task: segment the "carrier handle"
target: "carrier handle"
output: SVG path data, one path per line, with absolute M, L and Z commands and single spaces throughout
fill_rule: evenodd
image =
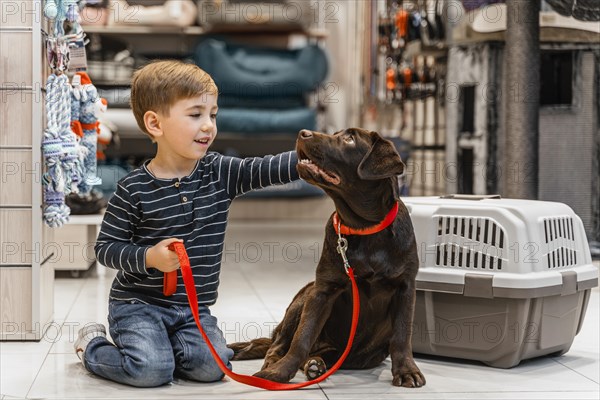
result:
M 501 196 L 499 194 L 485 195 L 481 195 L 459 194 L 449 194 L 451 195 L 440 196 L 440 198 L 445 199 L 450 199 L 469 200 L 473 200 L 477 201 L 487 199 L 501 199 Z

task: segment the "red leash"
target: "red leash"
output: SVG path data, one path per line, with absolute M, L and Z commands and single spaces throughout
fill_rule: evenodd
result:
M 173 295 L 176 291 L 177 287 L 177 270 L 173 271 L 164 273 L 163 284 L 163 292 L 164 296 L 169 296 Z M 169 248 L 174 251 L 174 246 L 170 245 Z M 180 262 L 181 264 L 181 259 Z
M 347 273 L 352 285 L 353 309 L 351 327 L 347 345 L 340 359 L 324 374 L 313 380 L 299 383 L 280 383 L 253 376 L 239 374 L 235 373 L 228 369 L 219 356 L 202 327 L 200 321 L 198 310 L 198 303 L 195 285 L 188 256 L 183 243 L 179 242 L 174 242 L 168 247 L 177 253 L 180 263 L 182 275 L 185 286 L 189 304 L 193 314 L 196 324 L 214 359 L 223 373 L 235 381 L 256 387 L 271 390 L 289 390 L 296 389 L 316 384 L 323 381 L 339 369 L 350 352 L 358 323 L 359 311 L 359 295 L 352 267 L 347 267 Z M 176 290 L 177 271 L 174 271 L 169 273 L 165 273 L 165 278 L 163 290 L 166 296 L 168 292 L 173 294 Z

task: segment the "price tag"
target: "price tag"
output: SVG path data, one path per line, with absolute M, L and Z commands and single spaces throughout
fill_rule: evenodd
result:
M 70 58 L 69 71 L 72 72 L 87 71 L 87 59 L 85 45 L 83 40 L 78 40 L 78 41 L 70 43 L 69 49 L 70 51 Z

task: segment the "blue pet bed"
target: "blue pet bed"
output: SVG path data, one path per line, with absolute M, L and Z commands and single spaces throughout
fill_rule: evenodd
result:
M 302 129 L 316 130 L 316 113 L 314 109 L 306 108 L 298 108 L 287 110 L 237 109 L 239 108 L 221 108 L 218 113 L 217 122 L 219 132 L 250 134 L 255 133 L 288 133 L 295 135 Z
M 196 64 L 210 74 L 219 88 L 221 94 L 248 97 L 265 97 L 298 96 L 314 91 L 326 78 L 328 70 L 328 61 L 325 53 L 318 45 L 309 45 L 301 49 L 295 50 L 263 48 L 238 45 L 210 38 L 203 41 L 197 46 L 194 57 Z
M 218 97 L 218 104 L 220 108 L 233 108 L 256 109 L 274 109 L 278 110 L 283 109 L 290 109 L 306 107 L 306 101 L 304 96 L 293 96 L 271 97 L 248 97 L 220 94 Z
M 251 191 L 241 196 L 240 199 L 253 199 L 276 198 L 286 198 L 290 199 L 295 198 L 320 197 L 325 196 L 325 192 L 321 189 L 302 180 L 299 180 L 282 185 L 274 185 L 261 189 Z

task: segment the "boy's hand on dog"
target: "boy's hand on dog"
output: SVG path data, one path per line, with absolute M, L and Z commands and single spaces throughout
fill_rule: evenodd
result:
M 183 242 L 183 240 L 175 238 L 169 238 L 161 241 L 147 250 L 146 255 L 146 264 L 148 268 L 154 268 L 164 272 L 171 272 L 181 268 L 177 254 L 169 249 L 169 244 L 176 242 Z

